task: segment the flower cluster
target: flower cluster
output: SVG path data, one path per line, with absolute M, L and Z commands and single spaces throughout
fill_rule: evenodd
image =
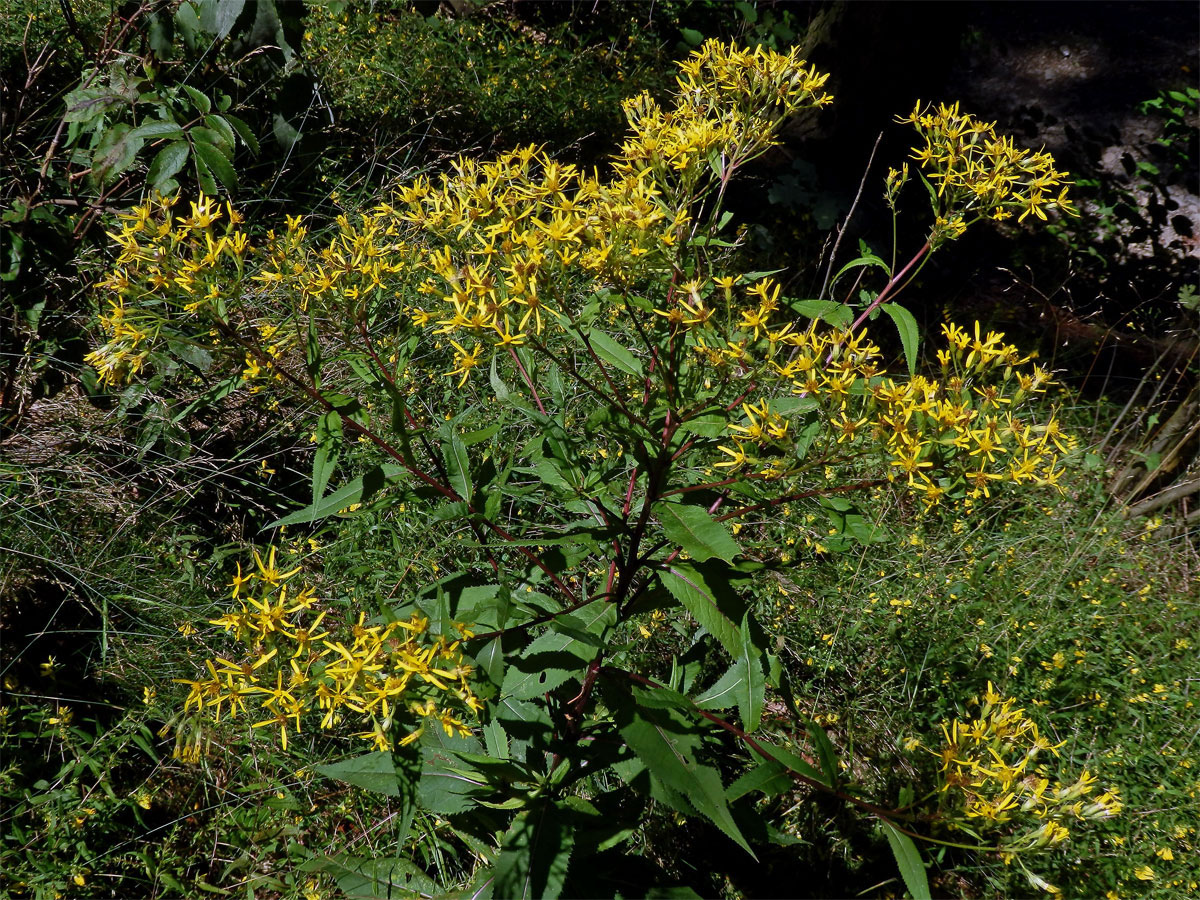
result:
M 473 635 L 467 624 L 453 623 L 457 636 L 430 633 L 430 621 L 419 613 L 370 625 L 362 612 L 356 622 L 339 622 L 328 607 L 322 608 L 310 587 L 291 594 L 288 582 L 300 569 L 280 572 L 273 547 L 265 561 L 255 552 L 256 568 L 243 576 L 240 565 L 231 586 L 239 608 L 211 621 L 232 635 L 243 648 L 238 657 L 209 659 L 204 663 L 209 677 L 180 682 L 190 687 L 181 715 L 175 722 L 177 757 L 193 761 L 203 755 L 205 722 L 244 716 L 253 717 L 252 728 L 277 728 L 285 750 L 290 733 L 301 733 L 307 722 L 316 721 L 320 730 L 338 729 L 348 718 L 364 729 L 354 734 L 384 751 L 416 741 L 424 726 L 417 723 L 433 721 L 449 735 L 471 733 L 464 717 L 474 715 L 482 706 L 470 686 L 474 668 L 464 660 L 460 641 Z
M 1073 445 L 1053 415 L 1043 424 L 1032 423 L 1023 404 L 1052 384 L 1047 371 L 1031 362 L 997 332 L 982 333 L 977 322 L 972 336 L 956 325 L 942 326 L 949 347 L 938 352 L 941 374 L 935 378 L 918 375 L 901 382 L 879 375 L 880 350 L 861 332 L 824 329 L 814 322 L 801 331 L 794 326 L 794 318 L 779 316 L 777 288 L 764 281 L 750 291 L 759 302 L 742 310 L 737 329 L 729 337 L 696 335 L 695 350 L 715 369 L 737 368 L 751 383 L 787 388 L 791 397 L 743 402 L 744 419 L 727 427 L 733 441 L 718 448 L 727 457 L 714 465 L 764 478 L 779 478 L 799 472 L 811 453 L 814 435 L 794 427 L 782 411 L 821 416 L 826 426 L 820 433 L 848 450 L 875 455 L 884 468 L 878 475 L 903 481 L 931 507 L 949 494 L 964 493 L 971 499 L 990 497 L 991 486 L 999 481 L 1055 487 L 1062 471 L 1058 462 Z M 681 326 L 697 332 L 708 325 L 703 306 L 681 303 Z
M 832 96 L 821 90 L 829 76 L 807 66 L 796 47 L 786 55 L 762 48 L 740 49 L 714 39 L 710 40 L 681 64 L 676 101 L 672 109 L 664 109 L 646 93 L 626 100 L 624 108 L 632 133 L 623 145 L 615 172 L 628 177 L 651 175 L 673 200 L 690 194 L 701 176 L 710 172 L 725 180 L 733 169 L 775 143 L 774 135 L 782 120 L 803 109 L 819 108 L 832 102 Z
M 171 312 L 191 316 L 208 309 L 223 311 L 229 281 L 241 277 L 251 247 L 246 234 L 236 227 L 244 220 L 228 203 L 223 207 L 203 196 L 191 206 L 190 216 L 175 216 L 172 210 L 178 200 L 157 196 L 121 215 L 121 231 L 108 233 L 121 249 L 114 268 L 97 287 L 108 294 L 108 308 L 98 319 L 108 339 L 104 345 L 84 357 L 97 370 L 101 384 L 119 385 L 136 376 L 158 345 L 172 333 Z
M 926 178 L 934 185 L 936 219 L 929 243 L 935 247 L 962 234 L 972 222 L 985 217 L 1001 220 L 1019 212 L 1018 222 L 1031 215 L 1045 221 L 1047 211 L 1058 210 L 1072 215 L 1077 214 L 1067 197 L 1065 174 L 1056 170 L 1050 154 L 1017 148 L 1011 137 L 997 135 L 994 123 L 985 123 L 959 111 L 959 105 L 938 105 L 935 111 L 919 102 L 911 113 L 898 121 L 912 124 L 923 141 L 912 153 Z M 907 175 L 907 167 L 888 176 L 888 197 L 892 200 Z
M 1115 790 L 1096 791 L 1096 777 L 1085 770 L 1072 782 L 1051 781 L 1039 759 L 1044 754 L 1056 755 L 1059 747 L 1041 734 L 1037 724 L 1015 705 L 1015 699 L 1002 697 L 990 682 L 975 718 L 943 725 L 944 746 L 928 751 L 940 760 L 940 788 L 944 814 L 953 826 L 969 832 L 1000 832 L 1004 857 L 1010 861 L 1015 855 L 1057 845 L 1068 839 L 1072 823 L 1101 820 L 1118 815 L 1123 807 Z M 1042 881 L 1038 886 L 1050 892 L 1058 890 Z

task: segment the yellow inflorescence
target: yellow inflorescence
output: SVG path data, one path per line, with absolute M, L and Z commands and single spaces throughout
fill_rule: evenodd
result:
M 937 217 L 930 240 L 933 247 L 959 236 L 972 221 L 985 217 L 1001 220 L 1019 212 L 1018 222 L 1031 215 L 1045 221 L 1047 211 L 1058 210 L 1073 215 L 1077 213 L 1067 197 L 1065 174 L 1056 170 L 1053 158 L 1045 152 L 1034 152 L 1016 147 L 1011 137 L 996 135 L 994 123 L 984 123 L 960 111 L 958 103 L 948 106 L 940 103 L 935 110 L 919 102 L 911 113 L 898 121 L 912 124 L 923 140 L 911 154 L 936 190 L 935 210 Z M 893 199 L 907 173 L 906 169 L 888 175 L 888 197 Z
M 759 302 L 743 310 L 738 328 L 729 336 L 699 334 L 694 349 L 715 369 L 735 368 L 742 377 L 761 385 L 782 385 L 820 410 L 837 444 L 857 444 L 853 449 L 877 448 L 887 477 L 902 480 L 931 507 L 958 486 L 971 498 L 990 497 L 991 487 L 1004 482 L 1057 486 L 1060 458 L 1074 446 L 1053 415 L 1039 425 L 1022 418 L 1024 401 L 1053 384 L 1048 373 L 995 332 L 982 333 L 977 322 L 972 335 L 955 325 L 942 326 L 948 347 L 936 354 L 942 371 L 937 379 L 918 375 L 900 383 L 879 375 L 880 351 L 863 332 L 852 334 L 811 324 L 803 330 L 794 329 L 792 317 L 779 315 L 778 288 L 762 281 L 749 292 Z M 744 421 L 729 426 L 732 442 L 719 448 L 726 456 L 714 466 L 779 479 L 793 472 L 801 462 L 793 454 L 809 440 L 795 433 L 788 420 L 764 400 L 743 402 Z
M 704 184 L 728 178 L 737 165 L 771 145 L 779 122 L 799 109 L 823 105 L 831 99 L 819 90 L 825 79 L 793 54 L 739 50 L 712 40 L 681 66 L 680 91 L 672 108 L 665 111 L 644 95 L 625 104 L 632 132 L 608 179 L 556 162 L 534 147 L 524 147 L 484 163 L 464 157 L 434 183 L 422 175 L 398 190 L 391 203 L 381 203 L 354 221 L 340 215 L 336 235 L 324 249 L 313 249 L 299 217 L 289 217 L 284 233 L 271 233 L 256 251 L 257 272 L 242 285 L 243 256 L 252 251 L 235 215 L 203 197 L 189 218 L 172 217 L 170 200 L 157 199 L 133 210 L 117 239 L 123 250 L 118 267 L 101 286 L 115 296 L 101 322 L 109 341 L 89 357 L 105 383 L 120 384 L 142 368 L 173 313 L 208 314 L 226 321 L 237 302 L 278 293 L 294 298 L 302 311 L 312 305 L 355 309 L 385 292 L 408 301 L 413 324 L 455 341 L 455 365 L 444 374 L 465 383 L 485 351 L 518 347 L 576 313 L 566 302 L 613 284 L 626 284 L 680 246 L 694 231 L 691 205 Z M 262 377 L 270 362 L 247 354 L 243 376 L 249 381 Z M 270 344 L 279 352 L 285 330 Z M 234 322 L 239 331 L 254 323 Z
M 990 682 L 976 718 L 943 724 L 944 743 L 940 749 L 929 751 L 939 759 L 944 814 L 952 823 L 957 815 L 964 817 L 963 826 L 975 830 L 1001 830 L 1005 858 L 1062 843 L 1069 838 L 1072 823 L 1116 817 L 1123 807 L 1115 790 L 1096 791 L 1096 777 L 1085 770 L 1072 783 L 1052 782 L 1038 758 L 1046 754 L 1056 755 L 1063 742 L 1053 744 L 1011 699 L 1000 696 Z M 1053 893 L 1057 890 L 1044 882 L 1038 886 Z
M 121 249 L 113 270 L 97 286 L 109 294 L 108 309 L 98 317 L 108 342 L 84 358 L 97 369 L 101 384 L 120 385 L 135 377 L 162 338 L 162 330 L 170 321 L 172 311 L 145 300 L 171 302 L 177 312 L 189 317 L 208 309 L 221 309 L 230 275 L 239 276 L 252 249 L 245 234 L 236 227 L 243 219 L 228 203 L 223 207 L 202 195 L 187 217 L 171 213 L 177 201 L 159 196 L 121 215 L 121 231 L 108 233 Z
M 235 659 L 218 658 L 206 660 L 207 678 L 181 681 L 190 688 L 176 731 L 176 757 L 196 761 L 204 751 L 204 730 L 198 722 L 241 717 L 253 718 L 252 727 L 278 729 L 285 750 L 291 733 L 301 733 L 307 722 L 327 731 L 355 723 L 361 729 L 354 734 L 384 751 L 413 742 L 421 735 L 421 720 L 434 722 L 449 735 L 471 733 L 466 720 L 482 708 L 470 685 L 473 667 L 465 661 L 459 643 L 473 634 L 467 625 L 454 623 L 456 635 L 432 635 L 429 620 L 418 613 L 386 623 L 368 625 L 362 612 L 355 623 L 341 622 L 318 602 L 311 587 L 289 595 L 289 581 L 299 570 L 279 571 L 273 547 L 266 562 L 255 553 L 256 569 L 243 576 L 240 566 L 231 586 L 239 608 L 211 621 L 232 635 L 244 649 Z

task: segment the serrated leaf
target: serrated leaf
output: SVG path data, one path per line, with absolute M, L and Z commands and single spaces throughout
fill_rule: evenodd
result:
M 342 894 L 349 900 L 377 900 L 381 898 L 416 898 L 433 896 L 440 890 L 437 884 L 410 860 L 398 857 L 360 857 L 338 854 L 331 857 L 319 856 L 302 864 L 299 871 L 325 873 L 333 878 Z
M 628 374 L 641 377 L 643 371 L 641 363 L 630 351 L 611 337 L 602 331 L 594 330 L 587 333 L 587 341 L 600 359 Z
M 735 659 L 740 655 L 741 637 L 738 627 L 722 609 L 705 579 L 695 567 L 686 563 L 676 562 L 659 573 L 663 585 L 713 637 L 717 639 Z
M 498 375 L 496 357 L 493 356 L 490 368 L 489 381 L 498 400 L 502 403 L 508 402 L 511 393 L 508 387 Z
M 211 102 L 209 98 L 198 90 L 186 84 L 181 87 L 191 100 L 193 106 L 202 114 L 207 114 L 211 112 Z
M 440 748 L 424 747 L 422 751 L 423 763 L 417 793 L 422 807 L 440 815 L 452 815 L 475 807 L 475 797 L 491 791 L 484 777 L 464 771 L 460 762 L 455 756 Z
M 828 779 L 828 783 L 832 785 L 837 782 L 839 775 L 836 751 L 822 727 L 815 722 L 810 720 L 806 724 L 806 728 L 814 743 L 824 776 Z
M 174 138 L 183 137 L 183 128 L 173 121 L 148 121 L 129 132 L 131 136 L 147 139 L 162 138 Z
M 541 666 L 535 671 L 521 671 L 516 663 L 510 663 L 501 688 L 503 695 L 518 700 L 529 700 L 541 696 L 559 686 L 578 674 L 578 670 L 546 666 Z
M 199 155 L 193 154 L 193 162 L 198 185 L 203 193 L 210 196 L 215 196 L 217 193 L 217 185 L 212 173 Z
M 728 808 L 722 783 L 716 769 L 703 764 L 695 757 L 699 742 L 690 724 L 677 713 L 668 709 L 647 709 L 631 703 L 618 708 L 617 727 L 622 737 L 655 778 L 669 789 L 677 793 L 753 857 L 753 852 L 735 823 Z
M 314 766 L 316 771 L 326 776 L 378 793 L 393 797 L 402 796 L 401 781 L 392 752 L 377 751 L 337 763 Z
M 185 2 L 180 5 L 175 14 L 175 21 L 185 33 L 185 38 L 189 38 L 194 37 L 194 34 L 202 28 L 201 23 L 194 6 L 191 3 Z
M 247 123 L 241 118 L 230 113 L 226 112 L 224 117 L 246 146 L 255 154 L 260 153 L 260 147 L 259 142 Z
M 709 688 L 694 698 L 695 705 L 705 710 L 720 709 L 727 709 L 737 704 L 739 695 L 743 691 L 742 684 L 746 678 L 744 661 L 739 659 L 721 678 Z
M 151 162 L 147 176 L 148 182 L 161 193 L 166 194 L 163 185 L 180 171 L 186 162 L 190 151 L 190 143 L 181 140 L 171 143 L 159 150 Z
M 517 815 L 504 837 L 496 864 L 494 890 L 498 896 L 520 900 L 534 900 L 538 898 L 555 898 L 559 896 L 566 878 L 574 842 L 574 834 L 561 810 L 550 799 L 543 799 L 534 806 Z
M 113 126 L 103 133 L 92 159 L 92 177 L 98 184 L 104 184 L 128 169 L 134 161 L 144 142 L 141 138 L 133 136 L 130 126 L 122 123 Z
M 451 431 L 449 440 L 443 442 L 442 448 L 444 461 L 446 466 L 449 485 L 463 501 L 471 501 L 473 491 L 470 473 L 470 464 L 465 444 L 456 432 Z
M 205 30 L 215 35 L 219 39 L 223 39 L 228 35 L 244 7 L 246 0 L 201 0 L 198 9 L 200 22 Z
M 794 781 L 782 764 L 767 761 L 758 765 L 743 774 L 728 786 L 726 793 L 727 800 L 731 803 L 756 790 L 770 797 L 786 792 L 794 786 Z
M 819 319 L 837 327 L 845 328 L 852 323 L 853 319 L 852 309 L 844 304 L 835 301 L 817 300 L 795 300 L 788 303 L 789 308 L 799 314 L 811 319 Z
M 723 524 L 715 521 L 709 513 L 701 507 L 667 503 L 661 503 L 654 507 L 662 523 L 664 533 L 668 539 L 681 548 L 694 560 L 701 562 L 715 557 L 730 563 L 742 551 Z
M 920 334 L 918 325 L 914 316 L 905 308 L 894 303 L 885 303 L 880 307 L 893 321 L 898 329 L 910 376 L 915 373 Z
M 237 186 L 237 180 L 235 172 L 229 160 L 217 146 L 197 138 L 193 143 L 195 153 L 230 192 L 234 191 Z
M 906 887 L 914 900 L 932 900 L 926 870 L 916 845 L 908 835 L 900 831 L 891 822 L 881 818 L 885 833 Z
M 222 140 L 220 144 L 232 151 L 235 145 L 235 133 L 231 125 L 223 116 L 214 114 L 204 116 L 205 125 L 214 132 L 220 135 Z

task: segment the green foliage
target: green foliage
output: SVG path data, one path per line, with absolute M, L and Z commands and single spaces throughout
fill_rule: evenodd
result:
M 460 16 L 426 15 L 405 3 L 314 7 L 309 17 L 306 49 L 318 78 L 333 105 L 360 127 L 383 127 L 402 132 L 431 132 L 434 138 L 460 147 L 464 141 L 494 141 L 505 147 L 528 141 L 549 141 L 557 146 L 612 133 L 621 123 L 621 99 L 643 88 L 663 89 L 670 66 L 656 42 L 653 22 L 648 30 L 631 8 L 623 21 L 619 12 L 592 34 L 585 25 L 525 23 L 491 9 Z
M 916 318 L 893 302 L 917 270 L 979 214 L 1052 209 L 1016 176 L 981 209 L 955 207 L 959 179 L 993 190 L 980 161 L 921 172 L 934 210 L 927 242 L 904 266 L 863 244 L 832 281 L 862 279 L 856 306 L 783 296 L 771 273 L 738 271 L 738 224 L 722 208 L 727 182 L 768 144 L 788 110 L 823 102 L 819 75 L 788 56 L 742 53 L 703 42 L 713 23 L 663 4 L 685 43 L 702 48 L 670 103 L 637 96 L 623 107 L 632 130 L 612 169 L 590 176 L 535 148 L 452 164 L 440 180 L 415 175 L 324 226 L 295 214 L 266 235 L 211 198 L 150 200 L 106 224 L 121 254 L 100 287 L 103 340 L 89 355 L 91 396 L 114 415 L 77 428 L 77 457 L 53 476 L 38 469 L 36 438 L 4 472 L 0 627 L 34 642 L 4 664 L 1 882 L 12 895 L 267 896 L 744 896 L 813 876 L 812 894 L 1021 894 L 1053 884 L 1077 893 L 1187 888 L 1190 862 L 1186 676 L 1193 608 L 1154 527 L 1131 535 L 1105 513 L 1058 420 L 1046 373 L 985 328 L 944 327 L 945 349 L 923 357 Z M 339 51 L 312 60 L 328 81 L 313 101 L 377 112 L 384 78 L 414 72 L 392 125 L 440 115 L 441 140 L 518 135 L 564 141 L 612 119 L 621 80 L 662 77 L 636 67 L 659 52 L 638 41 L 611 51 L 593 95 L 583 80 L 601 42 L 546 21 L 477 14 L 432 18 L 380 4 L 317 10 L 311 38 Z M 103 64 L 75 86 L 63 130 L 97 180 L 85 188 L 257 185 L 229 151 L 266 131 L 261 107 L 243 123 L 226 114 L 246 99 L 238 85 Z M 183 63 L 220 38 L 232 49 L 286 30 L 272 5 L 211 1 L 157 6 L 149 38 L 159 59 Z M 1051 742 L 1027 771 L 1055 826 L 1031 837 L 1002 815 L 1006 754 L 949 764 L 941 740 L 1012 714 L 1022 736 Z M 741 20 L 755 44 L 778 48 L 795 37 L 786 11 L 743 3 L 700 7 Z M 927 133 L 979 124 L 945 107 L 911 117 Z M 523 80 L 522 89 L 485 95 L 454 67 Z M 60 583 L 84 618 L 36 622 Z M 436 109 L 445 84 L 480 102 L 479 116 Z M 893 361 L 858 330 L 868 320 L 900 339 Z M 384 24 L 412 41 L 365 61 Z M 290 155 L 301 118 L 274 120 Z M 1059 487 L 1033 502 L 1016 489 Z M 887 178 L 892 204 L 908 171 Z

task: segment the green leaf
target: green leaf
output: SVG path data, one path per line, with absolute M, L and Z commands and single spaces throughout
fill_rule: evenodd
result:
M 497 399 L 502 403 L 508 402 L 511 393 L 508 387 L 498 375 L 496 357 L 493 356 L 490 369 L 489 380 Z
M 223 39 L 228 35 L 245 5 L 246 0 L 199 0 L 198 7 L 199 18 L 203 29 L 215 35 L 219 39 Z
M 509 665 L 502 686 L 502 695 L 519 700 L 528 700 L 539 697 L 559 686 L 578 674 L 578 670 L 539 664 L 534 671 L 521 671 L 518 663 L 514 662 Z
M 664 533 L 671 542 L 681 547 L 694 560 L 701 562 L 715 557 L 730 563 L 742 551 L 723 524 L 717 522 L 703 507 L 664 503 L 660 503 L 655 509 L 662 523 Z
M 782 764 L 774 762 L 763 762 L 743 774 L 728 786 L 725 797 L 731 803 L 754 791 L 758 791 L 768 796 L 775 796 L 791 789 L 794 785 L 794 781 Z
M 194 39 L 195 33 L 202 29 L 201 22 L 192 3 L 184 2 L 175 13 L 175 20 L 184 33 L 185 40 L 190 44 Z
M 237 188 L 237 180 L 235 172 L 229 160 L 217 146 L 196 138 L 194 142 L 194 149 L 197 156 L 212 171 L 230 193 Z
M 105 184 L 128 169 L 132 164 L 144 143 L 143 139 L 133 135 L 131 127 L 127 124 L 122 123 L 113 126 L 104 132 L 97 146 L 92 159 L 92 178 L 99 184 Z
M 335 411 L 325 412 L 320 418 L 316 430 L 317 448 L 314 454 L 312 478 L 312 488 L 313 506 L 317 505 L 320 501 L 336 466 L 342 434 L 342 417 Z
M 461 761 L 454 755 L 441 748 L 422 747 L 423 763 L 417 793 L 422 807 L 440 815 L 451 815 L 471 809 L 475 804 L 475 796 L 491 792 L 486 779 L 479 775 L 464 771 Z
M 795 300 L 788 303 L 789 308 L 799 314 L 811 319 L 819 319 L 837 327 L 846 327 L 852 323 L 853 319 L 852 309 L 844 304 L 835 301 L 817 300 Z
M 655 778 L 668 788 L 681 796 L 753 857 L 753 852 L 735 823 L 727 805 L 724 789 L 717 770 L 701 763 L 695 756 L 700 742 L 691 724 L 674 711 L 667 709 L 648 709 L 628 702 L 617 709 L 617 727 L 622 737 Z
M 907 309 L 894 303 L 883 303 L 880 308 L 889 315 L 897 327 L 902 344 L 910 376 L 915 373 L 919 340 L 919 328 L 915 318 Z
M 207 128 L 220 135 L 221 141 L 216 143 L 223 148 L 228 148 L 227 152 L 232 152 L 235 145 L 235 133 L 230 123 L 221 115 L 212 114 L 204 116 L 204 121 Z
M 438 885 L 410 860 L 398 857 L 358 857 L 339 854 L 331 857 L 319 856 L 302 864 L 299 871 L 325 873 L 332 876 L 342 894 L 349 900 L 377 900 L 381 898 L 416 898 L 434 896 L 440 892 Z
M 260 153 L 260 146 L 257 139 L 247 123 L 241 118 L 230 113 L 225 113 L 224 117 L 246 146 L 255 154 Z
M 750 629 L 749 610 L 743 617 L 740 629 L 742 650 L 740 661 L 745 667 L 746 676 L 739 686 L 737 701 L 743 729 L 749 733 L 756 731 L 760 725 L 765 693 L 765 681 L 758 648 L 754 646 Z
M 202 114 L 207 114 L 211 112 L 211 101 L 207 96 L 191 86 L 185 84 L 181 87 L 191 100 L 194 107 Z
M 815 745 L 824 775 L 831 786 L 837 783 L 839 776 L 836 751 L 825 732 L 816 722 L 809 720 L 806 724 L 806 728 Z
M 735 659 L 741 654 L 741 636 L 738 627 L 722 609 L 706 580 L 696 568 L 686 563 L 675 562 L 659 574 L 664 587 L 686 608 L 701 626 L 717 639 Z
M 326 776 L 378 793 L 393 797 L 401 796 L 401 778 L 397 770 L 393 754 L 389 752 L 377 751 L 337 763 L 314 766 L 316 771 Z
M 561 810 L 549 798 L 543 798 L 535 806 L 518 814 L 513 821 L 501 844 L 501 850 L 495 868 L 494 890 L 498 896 L 523 900 L 559 897 L 566 878 L 574 842 L 574 834 Z
M 149 121 L 131 131 L 130 135 L 134 137 L 147 138 L 178 138 L 184 135 L 183 129 L 176 123 L 172 121 Z
M 470 472 L 470 465 L 466 447 L 463 441 L 456 432 L 451 431 L 449 440 L 443 441 L 442 450 L 450 486 L 462 500 L 469 502 L 472 498 L 473 490 Z
M 190 146 L 188 142 L 183 140 L 173 142 L 162 148 L 155 156 L 151 162 L 147 176 L 147 180 L 151 186 L 163 193 L 163 185 L 180 171 L 184 165 L 190 152 Z
M 198 185 L 203 193 L 210 196 L 215 196 L 218 191 L 216 182 L 211 171 L 203 161 L 199 155 L 193 154 L 193 161 Z
M 848 263 L 841 268 L 831 281 L 830 285 L 836 284 L 843 274 L 853 269 L 863 267 L 872 267 L 882 269 L 890 278 L 891 270 L 887 263 L 880 257 L 872 253 L 867 248 L 863 247 L 864 252 L 863 255 Z
M 709 688 L 694 698 L 694 703 L 700 708 L 708 710 L 717 709 L 727 709 L 737 704 L 739 695 L 743 690 L 741 686 L 746 678 L 746 673 L 744 661 L 740 659 Z
M 687 44 L 693 47 L 699 47 L 704 41 L 704 36 L 702 32 L 688 28 L 681 28 L 680 32 L 683 39 Z
M 269 530 L 286 525 L 314 523 L 336 513 L 343 508 L 363 501 L 366 496 L 407 471 L 403 466 L 392 464 L 385 464 L 373 468 L 364 477 L 355 478 L 337 490 L 306 508 L 290 514 L 265 526 L 263 530 Z
M 891 822 L 881 818 L 890 847 L 897 862 L 905 885 L 914 900 L 932 900 L 926 870 L 917 847 L 910 837 L 896 828 Z
M 641 377 L 643 371 L 641 363 L 630 351 L 604 332 L 594 330 L 587 333 L 586 338 L 598 358 L 628 374 Z
M 581 674 L 581 666 L 595 658 L 600 635 L 616 622 L 617 612 L 615 604 L 598 601 L 571 616 L 561 616 L 569 624 L 555 631 L 558 621 L 552 622 L 552 629 L 541 635 L 529 644 L 519 659 L 510 662 L 502 687 L 502 695 L 519 700 L 527 700 L 538 697 Z

